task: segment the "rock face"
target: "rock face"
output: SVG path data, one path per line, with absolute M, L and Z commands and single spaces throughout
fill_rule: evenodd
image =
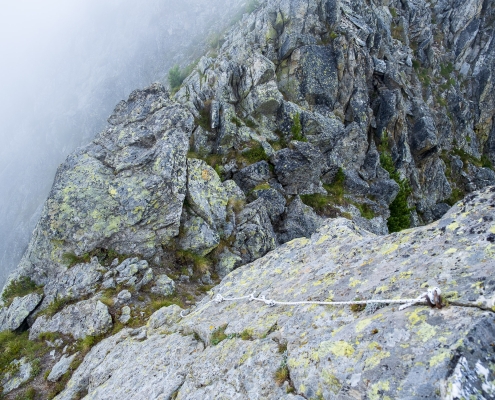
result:
M 19 328 L 31 313 L 40 303 L 43 297 L 41 294 L 33 293 L 21 298 L 17 297 L 13 300 L 9 307 L 0 308 L 0 332 L 7 331 L 5 330 L 13 331 Z
M 294 399 L 315 398 L 336 399 L 344 394 L 349 399 L 408 398 L 492 398 L 495 392 L 493 367 L 495 351 L 491 344 L 495 339 L 495 282 L 491 279 L 495 266 L 495 221 L 495 187 L 478 194 L 472 194 L 453 208 L 440 220 L 428 226 L 381 237 L 365 231 L 346 219 L 330 220 L 309 239 L 295 239 L 260 259 L 233 272 L 198 305 L 197 309 L 181 320 L 176 306 L 161 309 L 150 319 L 146 340 L 136 339 L 133 330 L 125 330 L 103 341 L 93 348 L 57 399 L 70 399 L 80 392 L 87 392 L 90 398 L 127 397 L 130 392 L 134 398 L 176 397 L 182 399 L 227 398 L 251 399 L 274 398 Z M 246 296 L 253 292 L 279 301 L 379 299 L 415 298 L 429 287 L 441 286 L 445 308 L 438 309 L 419 304 L 401 311 L 394 303 L 352 309 L 347 306 L 288 305 L 275 307 L 246 300 L 218 303 L 211 301 L 217 292 L 226 297 Z M 277 385 L 275 372 L 285 367 L 286 372 Z M 218 328 L 226 334 L 219 340 Z
M 193 116 L 183 107 L 168 99 L 168 93 L 158 84 L 144 90 L 133 92 L 127 101 L 120 102 L 109 119 L 110 127 L 99 134 L 93 142 L 70 156 L 57 172 L 54 184 L 29 247 L 20 264 L 20 272 L 40 283 L 47 283 L 64 269 L 63 254 L 74 253 L 78 256 L 98 248 L 113 249 L 123 254 L 134 253 L 152 257 L 165 243 L 178 234 L 183 202 L 186 195 L 186 155 L 193 126 Z
M 37 318 L 29 333 L 30 339 L 34 339 L 44 332 L 54 332 L 66 335 L 70 335 L 76 339 L 81 339 L 87 336 L 96 336 L 109 330 L 112 326 L 112 319 L 109 313 L 106 305 L 96 300 L 87 300 L 68 306 L 51 318 L 43 316 Z
M 250 9 L 215 47 L 202 57 L 172 96 L 160 83 L 134 92 L 114 109 L 107 128 L 88 145 L 73 153 L 60 168 L 27 251 L 8 283 L 10 293 L 20 286 L 43 287 L 44 299 L 19 294 L 8 309 L 0 308 L 0 324 L 10 330 L 30 328 L 29 337 L 34 340 L 44 331 L 81 338 L 129 327 L 93 347 L 59 398 L 73 398 L 87 392 L 91 398 L 133 397 L 138 398 L 349 398 L 494 397 L 493 320 L 494 188 L 471 194 L 495 183 L 495 110 L 495 12 L 489 0 L 448 1 L 402 0 L 269 0 L 249 3 Z M 410 298 L 437 284 L 453 305 L 433 310 L 422 306 L 400 311 L 396 305 L 345 308 L 302 305 L 271 308 L 257 302 L 209 303 L 214 293 L 239 297 L 254 292 L 284 301 L 369 298 Z M 225 280 L 185 319 L 178 307 L 155 311 L 161 304 L 191 303 L 221 279 Z M 390 236 L 376 236 L 419 226 Z

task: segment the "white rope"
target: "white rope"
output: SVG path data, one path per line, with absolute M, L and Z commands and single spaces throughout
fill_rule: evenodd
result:
M 375 299 L 365 300 L 343 301 L 303 301 L 291 302 L 277 301 L 272 299 L 268 299 L 264 296 L 256 297 L 254 292 L 246 296 L 238 297 L 225 297 L 220 294 L 217 294 L 213 301 L 220 303 L 224 301 L 235 301 L 248 299 L 251 301 L 259 301 L 269 306 L 284 305 L 365 305 L 371 303 L 394 304 L 404 304 L 399 309 L 401 310 L 416 304 L 428 304 L 428 299 L 431 304 L 435 304 L 435 295 L 440 297 L 441 291 L 439 288 L 432 288 L 418 297 L 413 299 Z
M 428 289 L 428 291 L 413 299 L 375 299 L 365 300 L 343 301 L 304 301 L 290 302 L 278 301 L 271 299 L 267 299 L 264 295 L 256 297 L 254 292 L 248 295 L 239 297 L 225 297 L 221 294 L 217 294 L 214 299 L 206 303 L 199 309 L 187 315 L 195 314 L 205 308 L 209 303 L 214 302 L 218 304 L 227 301 L 238 301 L 242 300 L 257 301 L 261 302 L 271 307 L 278 305 L 290 305 L 288 306 L 302 305 L 365 305 L 373 303 L 384 304 L 403 304 L 399 308 L 400 311 L 417 304 L 427 304 L 434 305 L 441 301 L 441 290 L 437 287 Z M 182 315 L 184 311 L 181 311 L 180 315 L 183 319 L 186 315 Z

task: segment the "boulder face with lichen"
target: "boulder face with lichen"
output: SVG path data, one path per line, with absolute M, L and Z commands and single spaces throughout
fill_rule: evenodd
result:
M 149 323 L 137 332 L 129 329 L 102 341 L 91 350 L 57 399 L 71 399 L 84 392 L 91 398 L 128 397 L 194 399 L 216 398 L 267 399 L 347 398 L 351 399 L 488 398 L 495 396 L 495 301 L 493 272 L 495 268 L 495 187 L 482 192 L 470 195 L 454 207 L 440 220 L 430 225 L 387 236 L 377 236 L 342 218 L 328 221 L 310 238 L 295 239 L 256 261 L 232 272 L 182 319 L 178 306 L 163 308 L 151 317 Z M 390 303 L 364 306 L 278 305 L 273 307 L 247 298 L 250 293 L 283 302 L 318 301 L 351 301 L 355 299 L 389 299 Z M 443 309 L 417 304 L 401 310 L 394 300 L 416 298 L 428 288 L 437 286 L 442 289 Z M 246 296 L 244 300 L 215 302 L 217 293 L 227 298 Z

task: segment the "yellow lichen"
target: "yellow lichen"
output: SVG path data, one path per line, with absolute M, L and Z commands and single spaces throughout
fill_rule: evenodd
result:
M 382 395 L 383 391 L 387 391 L 390 390 L 390 385 L 388 381 L 379 381 L 379 382 L 371 386 L 371 388 L 368 392 L 368 397 L 369 395 L 370 400 L 385 400 L 386 397 L 389 398 L 388 396 L 383 397 Z
M 420 326 L 416 333 L 424 343 L 428 341 L 436 335 L 436 330 L 433 326 L 426 323 L 426 322 L 422 322 Z
M 441 350 L 441 351 L 431 358 L 429 362 L 430 367 L 433 367 L 443 362 L 444 360 L 449 359 L 450 359 L 451 355 L 450 351 L 448 350 Z

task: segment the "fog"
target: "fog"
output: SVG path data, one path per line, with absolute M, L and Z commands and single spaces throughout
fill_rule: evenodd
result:
M 126 99 L 132 90 L 144 87 L 155 81 L 166 83 L 167 70 L 175 64 L 186 65 L 203 53 L 208 35 L 227 27 L 246 1 L 240 0 L 70 0 L 17 0 L 13 2 L 3 2 L 0 17 L 0 201 L 0 288 L 8 273 L 16 266 L 25 250 L 53 181 L 56 169 L 75 148 L 89 142 L 106 124 L 106 119 L 120 100 Z

